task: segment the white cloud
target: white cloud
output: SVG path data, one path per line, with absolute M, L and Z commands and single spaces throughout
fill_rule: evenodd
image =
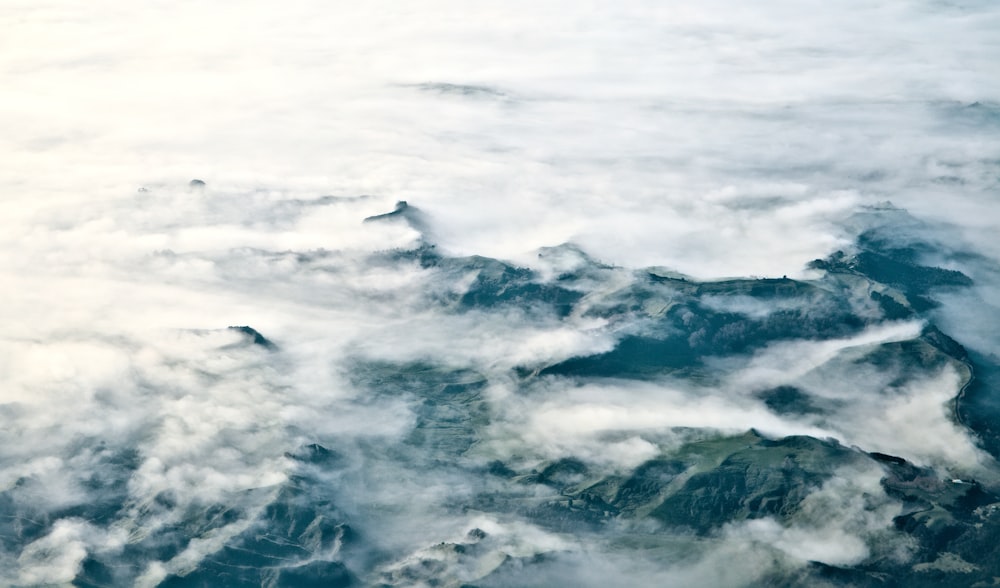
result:
M 576 455 L 608 467 L 631 468 L 661 449 L 673 427 L 825 435 L 936 465 L 970 468 L 981 459 L 965 433 L 951 424 L 944 404 L 957 388 L 956 374 L 946 369 L 884 395 L 877 379 L 852 394 L 844 387 L 810 385 L 810 373 L 873 344 L 913 337 L 918 323 L 889 325 L 852 339 L 771 346 L 717 388 L 608 382 L 577 387 L 555 380 L 520 394 L 501 374 L 512 368 L 609 350 L 614 332 L 601 321 L 530 316 L 520 311 L 445 313 L 428 299 L 463 287 L 416 263 L 382 263 L 371 253 L 415 244 L 419 234 L 402 223 L 360 223 L 403 199 L 425 211 L 440 252 L 490 255 L 537 267 L 551 280 L 580 259 L 538 260 L 537 248 L 573 241 L 596 259 L 633 268 L 657 264 L 697 277 L 804 275 L 804 263 L 847 245 L 853 236 L 843 223 L 861 204 L 890 199 L 927 218 L 942 218 L 981 253 L 997 261 L 995 191 L 1000 77 L 993 74 L 1000 10 L 989 2 L 765 2 L 518 2 L 471 7 L 455 0 L 354 3 L 181 2 L 126 5 L 116 1 L 15 0 L 0 5 L 0 161 L 0 292 L 0 490 L 33 483 L 35 507 L 45 510 L 90 502 L 89 475 L 104 473 L 114 452 L 136 448 L 140 465 L 128 484 L 126 518 L 136 538 L 170 525 L 181 515 L 147 508 L 162 491 L 173 491 L 178 510 L 280 483 L 289 473 L 284 453 L 305 442 L 341 440 L 347 453 L 366 439 L 399 440 L 417 420 L 407 400 L 364 398 L 351 382 L 344 357 L 410 362 L 429 358 L 471 368 L 493 379 L 485 394 L 496 419 L 479 451 L 549 458 Z M 20 561 L 0 581 L 68 583 L 88 551 L 106 543 L 90 525 L 66 518 L 19 552 Z M 413 518 L 398 540 L 409 550 L 450 488 L 468 491 L 462 479 L 426 480 L 411 471 L 404 486 L 423 515 L 383 480 L 401 475 L 397 464 L 353 456 L 371 470 L 366 489 L 403 513 L 379 522 L 386 527 Z M 746 390 L 797 381 L 818 397 L 862 402 L 823 420 L 775 416 Z M 750 534 L 784 552 L 856 541 L 834 528 L 812 545 L 795 531 L 761 524 Z M 953 310 L 966 302 L 945 296 L 944 322 L 969 331 L 982 350 L 996 341 L 987 323 Z M 228 535 L 196 542 L 178 561 L 148 563 L 149 583 L 193 563 Z M 277 354 L 243 346 L 224 326 L 250 324 L 280 345 Z M 997 307 L 995 269 L 979 267 L 977 299 Z M 731 546 L 758 574 L 769 568 L 757 546 Z M 769 311 L 739 298 L 721 305 L 757 317 Z M 834 559 L 849 563 L 861 551 L 851 548 Z M 505 533 L 529 536 L 531 530 L 507 525 Z M 195 176 L 208 182 L 203 190 L 187 186 Z M 737 585 L 736 573 L 715 583 Z
M 727 527 L 728 536 L 735 539 L 750 540 L 765 543 L 802 562 L 815 561 L 835 566 L 848 566 L 860 563 L 870 555 L 873 541 L 884 541 L 906 542 L 901 537 L 889 538 L 885 532 L 900 507 L 886 496 L 880 484 L 884 472 L 872 463 L 866 468 L 855 467 L 841 469 L 819 489 L 808 495 L 798 507 L 798 512 L 790 524 L 784 525 L 771 518 L 755 519 Z
M 120 530 L 103 530 L 80 519 L 63 519 L 55 522 L 49 533 L 27 545 L 18 558 L 19 572 L 15 580 L 18 585 L 48 585 L 52 584 L 69 585 L 79 572 L 83 561 L 92 552 L 119 551 L 126 541 Z

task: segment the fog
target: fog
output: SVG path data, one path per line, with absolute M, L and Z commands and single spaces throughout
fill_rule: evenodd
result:
M 880 322 L 845 337 L 771 342 L 762 348 L 708 360 L 711 378 L 518 378 L 511 374 L 611 351 L 622 338 L 644 326 L 585 312 L 655 267 L 700 281 L 744 277 L 819 279 L 809 262 L 852 247 L 872 207 L 890 201 L 914 216 L 886 231 L 934 243 L 925 261 L 971 275 L 974 287 L 943 293 L 930 317 L 959 342 L 984 355 L 995 354 L 1000 256 L 996 191 L 1000 174 L 1000 7 L 986 1 L 800 2 L 510 2 L 479 5 L 443 0 L 420 3 L 219 2 L 13 1 L 0 5 L 0 322 L 0 514 L 41 529 L 0 544 L 0 584 L 27 585 L 72 583 L 89 556 L 128 561 L 135 583 L 151 586 L 188 573 L 257 521 L 281 490 L 306 475 L 294 452 L 316 442 L 344 459 L 336 473 L 318 472 L 338 512 L 374 547 L 342 558 L 374 578 L 389 577 L 439 543 L 461 541 L 472 528 L 487 532 L 488 556 L 449 564 L 447 577 L 471 583 L 512 557 L 552 556 L 537 578 L 584 585 L 619 580 L 739 586 L 812 561 L 849 566 L 866 559 L 900 507 L 878 486 L 879 472 L 859 465 L 816 488 L 802 508 L 839 512 L 786 525 L 769 518 L 728 525 L 694 547 L 634 552 L 478 507 L 473 499 L 504 485 L 475 471 L 495 459 L 530 469 L 574 457 L 602 475 L 623 475 L 694 440 L 755 431 L 769 438 L 804 435 L 904 458 L 946 476 L 990 479 L 994 463 L 971 433 L 954 420 L 950 402 L 962 389 L 961 365 L 934 366 L 915 374 L 856 367 L 880 345 L 917 338 L 928 318 Z M 418 392 L 357 376 L 369 365 L 431 365 L 473 375 L 487 416 L 473 446 L 456 462 L 406 444 L 424 418 Z M 535 270 L 541 284 L 597 262 L 594 278 L 576 280 L 582 306 L 565 317 L 542 306 L 461 309 L 455 302 L 478 277 L 477 269 L 438 267 L 401 254 L 429 246 L 446 259 L 479 255 Z M 758 319 L 780 312 L 822 312 L 818 302 L 718 295 L 701 299 L 705 309 Z M 797 386 L 824 409 L 820 414 L 778 414 L 754 393 L 776 386 Z M 364 221 L 393 207 L 406 200 L 427 224 Z M 183 526 L 219 504 L 237 513 L 208 529 Z M 267 347 L 228 327 L 250 325 L 271 343 Z M 904 560 L 908 546 L 888 541 Z M 522 492 L 544 495 L 539 483 Z

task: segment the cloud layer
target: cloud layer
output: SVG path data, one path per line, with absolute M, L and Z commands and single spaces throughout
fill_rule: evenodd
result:
M 0 9 L 0 159 L 0 320 L 0 507 L 12 522 L 0 554 L 0 584 L 68 583 L 94 559 L 127 561 L 127 579 L 150 585 L 185 574 L 252 530 L 276 499 L 314 475 L 334 491 L 332 513 L 354 522 L 371 547 L 328 557 L 391 579 L 425 557 L 446 559 L 461 582 L 490 576 L 501 552 L 520 562 L 541 553 L 556 554 L 541 573 L 590 581 L 682 579 L 734 586 L 810 560 L 841 566 L 862 562 L 895 513 L 874 472 L 860 466 L 814 488 L 803 510 L 837 509 L 844 516 L 785 525 L 768 518 L 734 524 L 662 560 L 539 527 L 522 517 L 461 510 L 506 484 L 471 472 L 498 459 L 527 473 L 562 459 L 579 459 L 601 475 L 621 475 L 694 441 L 756 429 L 766 436 L 807 435 L 898 456 L 947 474 L 988 476 L 992 463 L 948 408 L 963 384 L 963 366 L 953 361 L 913 373 L 872 360 L 889 346 L 919 337 L 924 320 L 884 321 L 868 293 L 841 291 L 869 326 L 844 336 L 780 342 L 709 361 L 712 378 L 579 379 L 530 373 L 574 357 L 599 355 L 658 320 L 675 302 L 658 300 L 624 313 L 604 312 L 644 277 L 641 267 L 705 280 L 736 276 L 819 278 L 806 264 L 851 244 L 871 224 L 869 207 L 890 199 L 918 220 L 891 230 L 935 245 L 924 261 L 970 274 L 976 286 L 939 295 L 943 305 L 926 316 L 979 354 L 995 353 L 1000 254 L 995 196 L 1000 170 L 999 9 L 990 2 L 730 2 L 520 2 L 478 6 L 438 0 L 411 7 L 384 1 L 345 6 L 302 0 L 276 6 L 262 2 L 88 3 L 7 1 Z M 444 260 L 479 254 L 536 270 L 535 282 L 567 289 L 582 302 L 566 317 L 543 305 L 463 308 L 460 297 L 494 267 L 479 259 L 433 265 L 420 256 L 429 242 Z M 712 295 L 700 301 L 711 312 L 763 321 L 775 313 L 822 314 L 826 300 Z M 423 404 L 428 391 L 460 394 L 480 422 L 461 460 L 448 464 L 454 415 Z M 793 386 L 819 408 L 794 415 L 774 410 L 759 393 Z M 463 541 L 474 527 L 487 533 L 479 559 L 440 558 L 435 544 Z M 420 209 L 424 234 L 399 219 L 364 223 L 401 199 Z M 312 443 L 336 450 L 338 466 L 315 474 L 296 453 Z M 549 499 L 545 484 L 524 484 L 518 499 L 531 504 Z M 385 376 L 401 367 L 428 370 L 420 381 Z M 251 325 L 275 344 L 257 345 L 239 326 Z M 732 560 L 730 576 L 713 571 L 716 562 Z

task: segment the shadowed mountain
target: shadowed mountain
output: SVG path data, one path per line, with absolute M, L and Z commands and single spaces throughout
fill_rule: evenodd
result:
M 873 231 L 863 233 L 852 255 L 839 253 L 812 265 L 826 274 L 811 282 L 784 278 L 699 282 L 660 270 L 632 271 L 600 264 L 570 244 L 541 251 L 542 272 L 486 257 L 447 257 L 426 241 L 413 250 L 380 252 L 372 261 L 383 267 L 419 267 L 441 287 L 426 299 L 441 314 L 516 312 L 555 324 L 589 320 L 616 338 L 612 351 L 551 361 L 540 359 L 510 370 L 425 360 L 398 362 L 353 355 L 342 362 L 345 379 L 362 404 L 404 406 L 413 424 L 391 442 L 359 442 L 347 449 L 309 441 L 283 455 L 289 466 L 286 482 L 231 496 L 226 503 L 187 506 L 175 525 L 127 543 L 120 555 L 95 553 L 85 559 L 75 584 L 90 587 L 128 584 L 144 571 L 136 562 L 170 561 L 226 529 L 237 529 L 191 569 L 168 574 L 162 586 L 289 586 L 530 585 L 540 579 L 573 578 L 574 554 L 553 548 L 519 546 L 502 535 L 475 529 L 463 539 L 429 540 L 424 547 L 404 552 L 385 531 L 400 513 L 356 494 L 367 484 L 433 482 L 444 495 L 437 507 L 443 516 L 477 516 L 521 524 L 650 561 L 691 558 L 758 524 L 774 533 L 818 529 L 839 515 L 822 507 L 833 487 L 870 517 L 884 517 L 884 528 L 866 534 L 855 566 L 816 562 L 764 574 L 760 586 L 831 585 L 876 586 L 987 585 L 1000 571 L 1000 497 L 988 482 L 946 479 L 940 471 L 915 465 L 902 457 L 806 436 L 770 437 L 755 430 L 736 435 L 712 430 L 675 430 L 650 433 L 655 454 L 632 468 L 614 468 L 581 454 L 542 459 L 496 452 L 497 434 L 512 422 L 492 389 L 497 383 L 515 397 L 528 399 L 553 387 L 636 380 L 653 387 L 665 377 L 687 379 L 704 389 L 771 346 L 844 340 L 901 319 L 926 318 L 937 290 L 971 285 L 962 272 L 922 264 L 932 246 Z M 1000 372 L 995 361 L 970 353 L 929 321 L 903 339 L 866 344 L 810 368 L 818 381 L 853 372 L 884 377 L 884 398 L 950 369 L 963 384 L 953 412 L 958 423 L 971 427 L 995 455 L 998 436 L 989 417 L 1000 409 L 990 386 Z M 107 453 L 105 466 L 90 481 L 104 499 L 53 513 L 31 507 L 35 481 L 28 475 L 0 495 L 0 509 L 17 515 L 0 520 L 0 540 L 14 545 L 44 537 L 60 517 L 109 522 L 129 506 L 128 481 L 142 462 L 137 455 Z M 849 408 L 847 401 L 797 382 L 741 391 L 771 413 L 797 422 L 822 423 Z M 365 222 L 405 222 L 417 228 L 423 221 L 419 212 L 402 201 L 393 211 Z M 276 350 L 276 345 L 250 326 L 233 326 L 244 339 L 238 346 Z M 178 514 L 170 491 L 141 507 L 144 515 Z M 882 478 L 877 488 L 849 486 L 857 472 Z

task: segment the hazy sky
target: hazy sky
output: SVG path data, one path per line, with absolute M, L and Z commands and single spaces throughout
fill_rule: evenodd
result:
M 4 212 L 8 238 L 20 238 L 26 224 L 57 208 L 74 217 L 147 184 L 179 184 L 197 176 L 219 190 L 375 196 L 417 202 L 434 215 L 439 241 L 453 250 L 529 259 L 534 248 L 574 239 L 612 262 L 670 266 L 697 275 L 796 274 L 804 262 L 833 248 L 844 238 L 835 223 L 859 203 L 884 200 L 991 230 L 995 215 L 980 215 L 984 191 L 996 185 L 999 12 L 991 2 L 731 2 L 506 2 L 338 3 L 299 1 L 141 3 L 4 2 L 0 62 Z M 985 113 L 964 109 L 978 101 Z

